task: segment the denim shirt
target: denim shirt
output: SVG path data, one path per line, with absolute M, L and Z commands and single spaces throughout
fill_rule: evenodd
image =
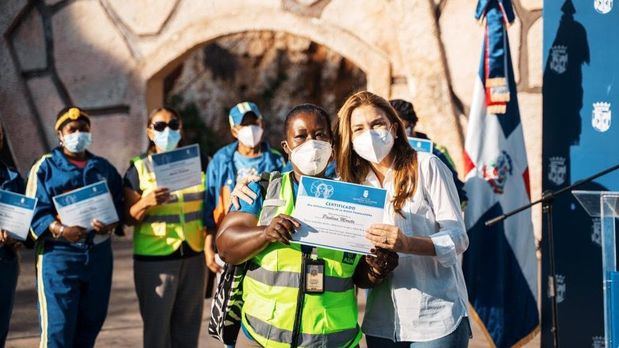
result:
M 459 257 L 468 248 L 468 239 L 460 208 L 457 190 L 454 184 L 451 171 L 435 156 L 427 153 L 418 153 L 418 168 L 417 187 L 413 197 L 403 205 L 402 216 L 394 212 L 393 205 L 389 203 L 384 219 L 384 223 L 398 226 L 402 232 L 409 236 L 422 236 L 431 237 L 437 256 L 427 256 L 408 254 L 400 254 L 399 266 L 380 284 L 369 292 L 362 329 L 365 334 L 401 342 L 418 342 L 429 341 L 443 337 L 453 332 L 458 326 L 463 317 L 467 316 L 467 293 Z M 393 174 L 390 170 L 385 176 L 384 186 L 391 201 L 393 195 Z M 380 183 L 371 170 L 364 184 L 376 187 L 381 187 Z

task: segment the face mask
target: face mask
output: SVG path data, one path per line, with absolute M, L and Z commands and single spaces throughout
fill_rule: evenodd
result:
M 64 135 L 62 140 L 62 144 L 65 149 L 72 153 L 80 153 L 87 149 L 92 143 L 91 133 L 87 132 L 78 132 L 80 131 Z
M 256 146 L 260 143 L 262 136 L 263 130 L 260 126 L 254 125 L 244 126 L 238 131 L 237 135 L 237 139 L 244 145 L 252 148 Z
M 180 131 L 178 130 L 172 130 L 168 126 L 162 132 L 154 131 L 154 137 L 153 141 L 158 148 L 164 151 L 168 151 L 172 150 L 176 148 L 181 138 Z
M 358 155 L 368 161 L 377 164 L 379 163 L 388 155 L 392 148 L 394 143 L 394 137 L 389 131 L 382 129 L 378 130 L 373 130 L 365 131 L 353 139 L 353 148 Z
M 332 153 L 332 147 L 330 143 L 318 140 L 309 140 L 293 149 L 290 154 L 290 158 L 293 164 L 305 175 L 313 176 L 319 174 L 326 168 Z
M 409 127 L 411 126 L 407 127 L 406 128 L 406 133 L 408 137 L 413 137 L 414 132 L 413 131 L 413 127 Z

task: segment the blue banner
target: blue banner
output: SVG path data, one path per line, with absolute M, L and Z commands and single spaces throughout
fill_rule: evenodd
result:
M 61 207 L 67 206 L 78 202 L 86 200 L 93 197 L 110 193 L 106 182 L 102 181 L 97 183 L 80 188 L 67 193 L 56 196 L 52 199 Z
M 181 161 L 195 157 L 199 157 L 199 147 L 198 144 L 180 148 L 170 151 L 151 155 L 151 159 L 155 165 L 163 165 Z
M 408 137 L 408 141 L 412 148 L 419 152 L 433 153 L 433 144 L 431 140 L 419 138 L 412 137 Z
M 378 208 L 384 208 L 386 200 L 386 190 L 367 186 L 325 179 L 313 178 L 315 177 L 301 176 L 300 185 L 298 195 L 329 199 L 333 201 L 336 201 L 361 205 Z
M 613 8 L 613 1 L 604 0 L 544 1 L 544 61 L 543 114 L 543 190 L 555 191 L 611 166 L 619 163 L 619 126 L 612 120 L 619 102 L 619 94 L 613 85 L 619 74 L 619 46 L 616 41 L 619 36 L 619 8 Z M 556 267 L 559 337 L 561 346 L 580 347 L 600 347 L 604 343 L 600 220 L 589 216 L 570 192 L 555 199 L 553 206 L 554 240 Z M 549 265 L 546 223 L 545 218 L 542 245 L 542 346 L 552 346 L 551 323 L 551 302 L 547 294 Z M 619 191 L 619 172 L 614 172 L 583 186 L 577 190 Z
M 0 203 L 30 210 L 34 210 L 37 200 L 33 198 L 27 197 L 27 196 L 4 190 L 0 190 Z

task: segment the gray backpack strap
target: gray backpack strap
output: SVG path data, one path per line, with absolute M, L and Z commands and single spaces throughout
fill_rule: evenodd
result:
M 271 172 L 268 180 L 261 180 L 261 185 L 263 188 L 266 186 L 262 210 L 260 215 L 259 226 L 267 226 L 276 215 L 278 208 L 286 204 L 286 201 L 279 199 L 282 183 L 282 176 L 280 172 Z

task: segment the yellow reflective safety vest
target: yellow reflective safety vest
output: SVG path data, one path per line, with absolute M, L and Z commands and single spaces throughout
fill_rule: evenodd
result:
M 285 245 L 281 243 L 272 243 L 251 260 L 243 284 L 243 298 L 242 323 L 249 333 L 262 347 L 355 347 L 363 336 L 358 325 L 358 311 L 353 279 L 353 273 L 362 256 L 323 248 L 315 248 L 318 259 L 324 260 L 324 293 L 306 293 L 301 285 L 305 280 L 304 264 L 308 255 L 303 253 L 298 244 Z M 273 217 L 281 213 L 291 215 L 294 209 L 294 200 L 291 173 L 286 173 L 277 178 L 271 177 L 260 216 L 260 225 L 267 225 Z
M 205 185 L 205 177 L 203 172 L 203 180 L 202 184 L 178 191 L 172 192 L 170 201 L 164 204 L 149 208 L 143 220 L 135 226 L 133 238 L 134 250 L 135 255 L 152 256 L 164 256 L 169 255 L 176 251 L 184 241 L 195 251 L 203 251 L 204 247 L 205 237 L 203 226 L 203 208 Z M 150 159 L 146 156 L 139 156 L 131 160 L 137 170 L 140 188 L 144 196 L 154 190 L 157 186 Z

